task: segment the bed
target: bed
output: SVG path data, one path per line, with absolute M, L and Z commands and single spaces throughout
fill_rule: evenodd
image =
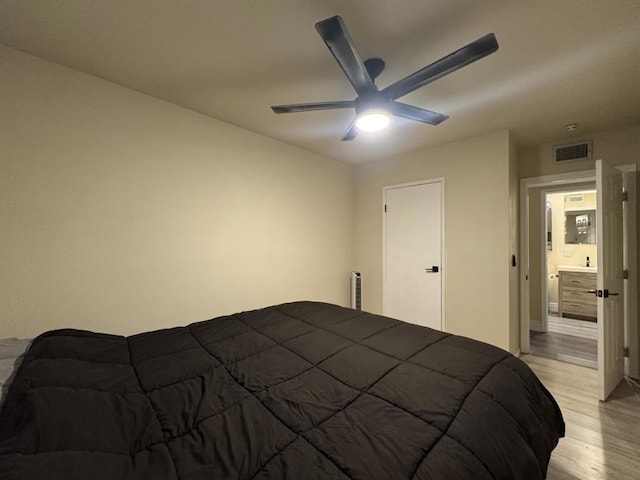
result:
M 368 313 L 319 302 L 295 302 L 127 337 L 67 329 L 47 332 L 34 339 L 9 387 L 0 414 L 0 479 L 224 479 L 544 479 L 551 452 L 564 433 L 563 417 L 554 399 L 524 362 L 507 352 L 484 343 Z

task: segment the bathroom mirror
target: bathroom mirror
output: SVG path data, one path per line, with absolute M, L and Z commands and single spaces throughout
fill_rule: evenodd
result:
M 565 244 L 596 244 L 596 210 L 578 210 L 576 211 L 565 211 Z

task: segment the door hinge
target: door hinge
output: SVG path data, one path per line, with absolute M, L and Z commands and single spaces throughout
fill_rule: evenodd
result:
M 630 354 L 629 349 L 629 347 L 624 347 L 623 352 L 624 359 L 625 358 L 629 358 Z
M 387 206 L 385 203 L 384 207 L 384 211 L 386 214 L 387 210 Z
M 622 276 L 623 279 L 629 279 L 629 273 L 628 269 L 623 269 Z
M 627 191 L 624 191 L 623 189 L 622 194 L 622 201 L 624 202 L 628 201 L 628 195 Z

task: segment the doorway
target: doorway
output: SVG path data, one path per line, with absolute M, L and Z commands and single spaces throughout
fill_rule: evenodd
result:
M 580 189 L 572 188 L 546 187 L 540 188 L 541 208 L 541 251 L 540 300 L 539 318 L 532 316 L 530 324 L 530 337 L 531 353 L 545 357 L 590 368 L 597 369 L 597 304 L 595 295 L 587 291 L 596 288 L 597 258 L 597 245 L 596 224 L 597 208 L 595 184 L 586 184 Z M 532 292 L 533 297 L 538 292 Z
M 582 188 L 583 184 L 596 182 L 598 194 L 598 208 L 601 214 L 597 219 L 599 269 L 597 273 L 597 291 L 598 345 L 598 387 L 600 399 L 604 401 L 624 374 L 633 378 L 638 378 L 638 313 L 636 210 L 636 164 L 614 167 L 601 160 L 596 160 L 596 170 L 584 171 L 540 177 L 520 179 L 520 232 L 522 269 L 520 286 L 521 292 L 521 353 L 529 353 L 531 348 L 529 334 L 533 309 L 544 307 L 531 296 L 532 287 L 540 284 L 542 248 L 546 248 L 546 243 L 536 242 L 538 232 L 531 225 L 530 218 L 543 209 L 532 209 L 541 198 L 535 194 L 541 189 L 555 187 L 559 189 Z
M 383 229 L 384 248 L 383 263 L 383 311 L 384 315 L 412 323 L 440 330 L 444 328 L 443 296 L 444 274 L 443 256 L 444 236 L 444 178 L 415 183 L 390 186 L 383 189 L 384 212 Z

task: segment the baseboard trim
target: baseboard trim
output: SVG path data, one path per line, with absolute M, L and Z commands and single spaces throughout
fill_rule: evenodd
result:
M 530 330 L 536 331 L 539 332 L 544 332 L 543 328 L 542 327 L 542 323 L 539 321 L 531 321 L 530 324 Z

